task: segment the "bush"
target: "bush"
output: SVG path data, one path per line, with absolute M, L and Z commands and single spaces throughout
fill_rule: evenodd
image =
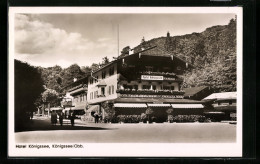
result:
M 168 115 L 168 117 L 167 121 L 171 122 L 172 123 L 174 119 L 172 115 Z
M 140 117 L 141 117 L 141 121 L 144 122 L 147 120 L 147 115 L 144 113 L 142 113 Z
M 204 122 L 206 121 L 206 117 L 201 115 L 178 115 L 174 117 L 173 116 L 173 121 L 176 122 Z
M 118 122 L 131 123 L 139 123 L 141 120 L 141 116 L 139 115 L 118 115 L 117 118 Z

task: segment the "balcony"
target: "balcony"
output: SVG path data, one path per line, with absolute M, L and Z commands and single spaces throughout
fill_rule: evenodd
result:
M 98 99 L 100 97 L 107 97 L 104 95 L 97 95 Z
M 141 74 L 150 75 L 161 76 L 172 77 L 176 77 L 176 74 L 172 72 L 155 72 L 149 71 L 145 71 L 143 72 L 138 72 Z
M 83 92 L 87 92 L 87 87 L 80 87 L 82 88 L 78 88 L 70 92 L 70 95 L 73 96 L 79 94 Z
M 185 92 L 184 91 L 168 90 L 154 90 L 142 89 L 134 90 L 136 89 L 129 90 L 131 89 L 119 89 L 115 92 L 122 94 L 134 94 L 139 95 L 137 94 L 142 95 L 184 95 Z
M 62 101 L 61 104 L 62 107 L 68 107 L 72 106 L 72 101 Z

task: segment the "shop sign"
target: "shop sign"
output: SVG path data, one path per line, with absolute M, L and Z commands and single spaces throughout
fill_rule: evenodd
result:
M 177 80 L 174 78 L 168 77 L 164 77 L 164 80 Z
M 145 75 L 141 75 L 141 79 L 144 80 L 163 80 L 163 76 L 155 76 Z

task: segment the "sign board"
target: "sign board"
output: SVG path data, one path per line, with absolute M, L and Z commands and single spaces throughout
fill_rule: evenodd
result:
M 163 76 L 155 76 L 145 75 L 141 75 L 141 79 L 144 80 L 163 80 Z
M 164 77 L 164 80 L 176 80 L 176 78 L 166 77 Z

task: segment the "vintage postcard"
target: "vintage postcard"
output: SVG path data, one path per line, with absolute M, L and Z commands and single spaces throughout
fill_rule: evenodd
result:
M 12 157 L 189 157 L 242 157 L 242 32 L 242 7 L 116 7 L 9 7 L 9 68 L 8 155 Z

